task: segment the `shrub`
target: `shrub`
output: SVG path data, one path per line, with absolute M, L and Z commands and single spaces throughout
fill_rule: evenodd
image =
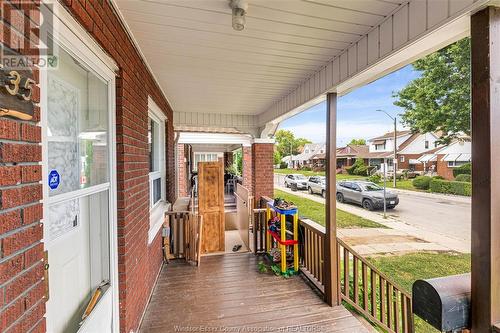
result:
M 438 176 L 433 176 L 432 179 L 443 180 L 444 180 L 444 177 L 437 175 Z
M 453 173 L 454 177 L 456 177 L 460 174 L 466 174 L 471 175 L 472 171 L 471 172 L 472 168 L 471 163 L 467 163 L 453 169 Z
M 280 165 L 280 169 L 286 169 L 288 166 L 289 165 L 285 162 L 281 162 Z
M 472 180 L 472 176 L 468 174 L 460 174 L 456 176 L 455 181 L 462 182 L 469 182 L 469 184 Z
M 352 166 L 346 168 L 347 173 L 351 175 L 359 175 L 366 176 L 368 173 L 368 167 L 365 166 L 364 163 L 363 159 L 357 158 Z
M 370 182 L 377 183 L 381 182 L 381 176 L 379 174 L 375 174 L 371 176 L 368 179 Z
M 431 192 L 440 193 L 460 195 L 467 196 L 471 196 L 472 192 L 472 184 L 468 182 L 453 181 L 439 180 L 433 179 L 430 183 L 430 188 Z
M 362 176 L 367 176 L 368 174 L 368 167 L 364 166 L 357 167 L 354 172 L 355 175 Z
M 301 169 L 301 170 L 306 171 L 312 171 L 312 168 L 308 166 L 303 166 Z
M 430 185 L 431 179 L 431 177 L 425 176 L 417 176 L 412 182 L 413 186 L 418 189 L 424 190 L 428 190 Z

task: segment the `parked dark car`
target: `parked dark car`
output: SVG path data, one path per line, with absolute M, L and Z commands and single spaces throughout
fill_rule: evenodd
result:
M 337 183 L 336 190 L 336 198 L 338 202 L 348 202 L 358 204 L 368 210 L 383 209 L 384 205 L 384 189 L 375 183 L 364 181 L 342 181 Z M 398 195 L 386 190 L 386 209 L 393 209 L 399 202 Z

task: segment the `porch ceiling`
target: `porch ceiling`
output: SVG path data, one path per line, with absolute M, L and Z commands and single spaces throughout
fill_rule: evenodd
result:
M 211 113 L 256 115 L 265 111 L 278 100 L 292 91 L 303 81 L 325 66 L 329 61 L 358 40 L 400 7 L 404 0 L 359 0 L 355 1 L 335 0 L 248 0 L 249 5 L 245 30 L 238 32 L 231 28 L 231 11 L 226 0 L 181 1 L 151 0 L 116 0 L 117 5 L 146 59 L 175 111 L 185 113 Z

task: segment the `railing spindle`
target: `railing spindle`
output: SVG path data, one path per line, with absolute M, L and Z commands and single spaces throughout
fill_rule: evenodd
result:
M 374 270 L 372 269 L 370 270 L 371 286 L 371 315 L 375 318 L 376 318 L 377 310 L 377 306 L 376 295 L 377 289 L 376 274 Z
M 367 267 L 366 265 L 363 261 L 362 263 L 362 275 L 363 295 L 363 307 L 365 311 L 368 311 L 368 286 Z
M 349 298 L 350 295 L 349 294 L 350 275 L 349 264 L 349 253 L 347 248 L 344 248 L 344 256 L 343 260 L 344 264 L 344 293 L 347 298 Z
M 354 301 L 357 305 L 359 302 L 359 273 L 358 268 L 359 270 L 359 265 L 358 258 L 355 256 L 353 256 L 353 286 L 354 290 L 353 291 Z

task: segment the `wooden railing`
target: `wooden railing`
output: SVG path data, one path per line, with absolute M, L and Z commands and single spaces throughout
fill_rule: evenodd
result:
M 337 238 L 337 248 L 339 268 L 338 271 L 339 290 L 341 299 L 353 307 L 369 319 L 384 329 L 390 332 L 412 333 L 414 329 L 413 324 L 412 305 L 411 296 L 394 283 L 385 275 L 341 240 Z
M 411 296 L 405 292 L 372 264 L 356 252 L 343 241 L 337 237 L 338 289 L 341 299 L 377 325 L 391 333 L 411 333 L 414 329 L 413 325 L 412 304 Z M 324 252 L 325 228 L 314 221 L 299 218 L 299 243 L 300 269 L 304 276 L 322 292 L 324 292 L 325 271 L 324 266 Z M 258 249 L 257 253 L 266 252 L 265 235 L 267 224 L 265 213 L 265 204 L 272 199 L 262 197 L 259 208 L 253 210 L 253 222 L 255 249 Z
M 325 228 L 322 226 L 310 220 L 300 219 L 299 222 L 299 242 L 300 246 L 299 250 L 300 260 L 300 270 L 320 291 L 324 292 L 324 272 L 325 274 L 323 255 L 325 232 Z

